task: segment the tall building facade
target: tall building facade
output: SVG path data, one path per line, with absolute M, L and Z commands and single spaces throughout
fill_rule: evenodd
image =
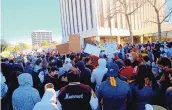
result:
M 43 41 L 47 41 L 50 45 L 52 41 L 52 31 L 38 30 L 39 31 L 35 31 L 31 34 L 32 40 L 32 46 L 41 46 L 43 42 Z
M 120 3 L 115 0 L 59 0 L 60 2 L 61 15 L 62 31 L 63 36 L 62 40 L 63 44 L 69 40 L 69 35 L 74 34 L 80 34 L 82 43 L 92 41 L 90 40 L 95 39 L 102 42 L 106 40 L 107 42 L 115 41 L 119 43 L 123 43 L 127 41 L 129 36 L 130 36 L 128 25 L 125 15 L 121 13 L 116 13 L 117 9 L 118 7 L 122 7 L 119 9 L 124 10 Z M 129 15 L 129 20 L 131 24 L 132 31 L 136 41 L 137 41 L 137 36 L 141 36 L 143 37 L 144 35 L 149 34 L 157 33 L 157 29 L 156 24 L 152 23 L 156 21 L 156 14 L 152 6 L 148 3 L 144 3 L 144 5 L 140 8 L 133 14 L 132 13 L 130 17 Z M 127 11 L 131 12 L 135 9 L 136 5 L 132 5 L 135 3 L 130 2 L 127 0 L 125 1 L 128 2 L 127 7 Z M 158 0 L 158 6 L 161 7 L 165 0 Z M 165 12 L 165 8 L 162 8 L 160 14 L 163 18 Z M 133 1 L 140 1 L 138 0 L 130 0 Z M 115 12 L 116 14 L 112 17 L 112 16 Z M 151 22 L 146 22 L 148 21 L 153 21 Z M 142 42 L 143 42 L 143 38 L 142 37 Z M 153 31 L 150 30 L 155 30 Z

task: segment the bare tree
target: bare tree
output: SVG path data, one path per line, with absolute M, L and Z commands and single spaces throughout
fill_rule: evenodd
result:
M 162 35 L 161 34 L 161 27 L 162 23 L 167 22 L 169 22 L 170 18 L 172 14 L 172 8 L 170 8 L 165 11 L 166 8 L 165 7 L 167 4 L 169 0 L 164 0 L 164 3 L 160 4 L 159 1 L 160 0 L 147 0 L 147 1 L 153 8 L 156 14 L 156 21 L 150 20 L 145 21 L 148 22 L 149 22 L 157 24 L 158 32 L 159 41 L 161 42 Z M 165 12 L 167 13 L 164 13 Z
M 132 25 L 131 25 L 132 23 L 130 17 L 132 15 L 136 13 L 138 9 L 142 7 L 144 5 L 145 1 L 146 0 L 114 0 L 113 3 L 114 1 L 113 5 L 115 4 L 119 4 L 110 10 L 110 15 L 108 15 L 107 19 L 111 19 L 110 20 L 116 16 L 118 15 L 116 14 L 122 14 L 124 15 L 127 22 L 128 27 L 130 34 L 130 41 L 128 41 L 132 43 L 132 44 L 134 43 L 133 38 Z M 110 24 L 110 29 L 111 27 L 111 22 Z
M 9 46 L 9 43 L 3 38 L 1 38 L 1 52 L 5 51 Z

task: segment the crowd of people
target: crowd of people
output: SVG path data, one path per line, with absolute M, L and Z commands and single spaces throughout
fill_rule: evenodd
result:
M 72 53 L 64 55 L 45 53 L 40 53 L 24 55 L 21 55 L 14 59 L 6 58 L 1 58 L 1 109 L 4 110 L 91 110 L 162 110 L 172 110 L 172 60 L 171 62 L 172 54 L 172 42 L 154 43 L 148 43 L 146 44 L 134 44 L 136 45 L 127 44 L 123 46 L 119 44 L 118 48 L 119 52 L 112 55 L 105 55 L 104 50 L 100 53 L 99 57 L 82 52 L 78 53 Z

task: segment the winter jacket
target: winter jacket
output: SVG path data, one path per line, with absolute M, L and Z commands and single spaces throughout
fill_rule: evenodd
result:
M 57 100 L 56 102 L 56 93 L 54 89 L 47 89 L 43 96 L 42 100 L 35 105 L 33 109 L 34 110 L 58 110 L 58 108 L 56 104 Z
M 98 62 L 99 66 L 94 70 L 91 76 L 91 81 L 92 83 L 96 83 L 97 87 L 100 86 L 101 83 L 103 78 L 106 73 L 108 69 L 106 67 L 106 60 L 104 59 L 99 59 Z
M 166 105 L 169 110 L 172 110 L 172 87 L 169 87 L 166 92 L 165 97 L 166 95 Z
M 32 70 L 33 72 L 32 68 L 31 68 L 28 66 L 27 65 L 24 69 L 24 73 L 30 73 L 32 76 Z
M 7 93 L 8 87 L 5 82 L 6 82 L 5 78 L 0 71 L 1 78 L 0 82 L 1 86 L 1 99 L 5 97 L 6 93 Z
M 13 110 L 32 110 L 36 103 L 40 101 L 41 100 L 40 97 L 39 92 L 31 86 L 33 86 L 32 76 L 28 73 L 24 73 L 20 75 L 19 75 L 18 79 L 19 83 L 20 86 L 15 90 L 12 96 L 12 98 Z
M 83 61 L 79 61 L 76 65 L 77 68 L 81 71 L 80 78 L 80 82 L 87 85 L 90 85 L 91 71 L 90 69 L 89 71 L 89 69 L 85 67 L 85 65 Z
M 47 83 L 52 83 L 54 86 L 55 91 L 57 91 L 61 88 L 60 79 L 59 81 L 58 77 L 54 76 L 55 77 L 52 77 L 48 74 L 47 74 L 44 79 L 43 85 L 45 86 Z
M 133 105 L 133 110 L 145 110 L 145 106 L 146 104 L 150 104 L 152 105 L 156 104 L 156 98 L 158 95 L 160 91 L 160 89 L 154 90 L 151 88 L 153 87 L 145 86 L 141 89 L 138 88 L 138 85 L 135 85 L 135 83 L 132 89 L 133 99 L 132 101 Z
M 129 86 L 126 82 L 122 81 L 118 78 L 116 78 L 116 85 L 115 87 L 110 84 L 110 80 L 109 77 L 106 81 L 101 84 L 97 92 L 97 96 L 99 100 L 100 103 L 100 100 L 103 104 L 103 110 L 126 110 L 127 108 L 127 103 L 128 105 L 131 101 L 132 96 L 131 91 Z M 97 109 L 100 110 L 100 109 L 101 108 Z

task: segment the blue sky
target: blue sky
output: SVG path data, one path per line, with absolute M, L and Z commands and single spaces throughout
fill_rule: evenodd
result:
M 2 9 L 1 7 L 2 23 L 2 37 L 11 43 L 15 44 L 13 43 L 23 42 L 31 44 L 31 33 L 36 30 L 46 30 L 53 31 L 53 40 L 59 40 L 61 37 L 61 20 L 60 15 L 59 0 L 0 0 L 2 1 L 1 3 Z
M 1 4 L 2 26 L 2 34 L 1 36 L 9 42 L 13 44 L 17 44 L 18 42 L 22 42 L 26 43 L 31 44 L 31 33 L 36 30 L 46 30 L 53 31 L 53 40 L 60 40 L 62 36 L 61 33 L 61 22 L 60 13 L 59 0 L 1 0 Z M 167 5 L 169 6 L 172 4 L 172 0 L 167 0 L 171 2 Z

